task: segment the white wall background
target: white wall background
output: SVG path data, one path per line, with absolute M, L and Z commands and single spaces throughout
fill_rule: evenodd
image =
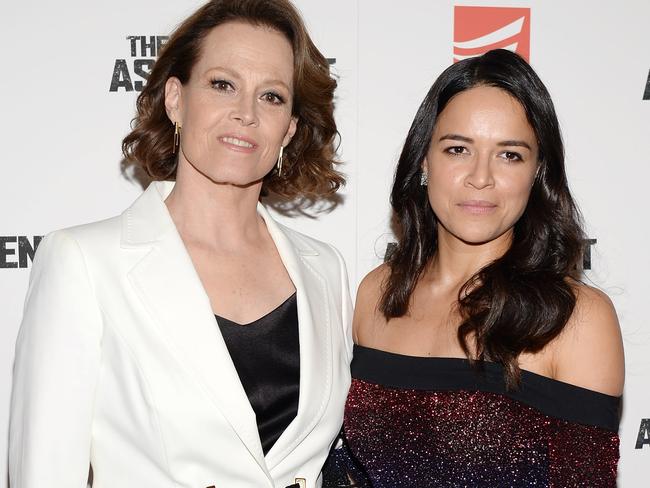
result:
M 316 219 L 296 216 L 288 225 L 336 245 L 347 259 L 352 287 L 378 263 L 390 238 L 388 197 L 394 165 L 416 108 L 436 76 L 453 60 L 454 5 L 522 6 L 531 9 L 531 63 L 546 83 L 554 99 L 566 139 L 568 171 L 572 188 L 585 216 L 590 237 L 597 239 L 588 278 L 609 293 L 617 308 L 624 333 L 627 361 L 627 382 L 622 425 L 619 487 L 650 486 L 650 444 L 634 449 L 642 420 L 650 418 L 650 327 L 647 320 L 650 266 L 647 198 L 650 178 L 650 100 L 642 100 L 650 67 L 650 2 L 643 0 L 625 2 L 573 0 L 558 3 L 540 0 L 517 1 L 379 0 L 296 0 L 320 49 L 328 57 L 337 59 L 332 71 L 339 76 L 337 119 L 342 138 L 340 151 L 348 177 L 344 205 Z M 18 262 L 16 242 L 2 243 L 1 236 L 40 236 L 54 229 L 104 218 L 121 212 L 142 190 L 120 173 L 120 141 L 128 131 L 137 92 L 108 92 L 116 59 L 125 59 L 135 82 L 128 35 L 167 35 L 177 23 L 203 2 L 196 0 L 161 2 L 150 0 L 98 2 L 67 0 L 13 3 L 4 4 L 0 18 L 0 238 L 0 263 Z M 29 272 L 29 268 L 0 268 L 0 439 L 6 439 L 13 348 Z M 0 442 L 0 473 L 6 473 L 6 442 Z M 6 488 L 4 477 L 0 475 L 0 488 Z

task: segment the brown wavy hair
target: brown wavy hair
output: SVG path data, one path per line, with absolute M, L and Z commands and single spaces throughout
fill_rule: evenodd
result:
M 581 263 L 585 240 L 579 212 L 569 190 L 565 169 L 563 143 L 556 113 L 548 91 L 531 67 L 519 56 L 507 50 L 493 50 L 479 57 L 463 60 L 446 69 L 434 83 L 420 106 L 410 129 L 398 163 L 391 195 L 391 202 L 398 226 L 398 244 L 387 260 L 389 271 L 378 307 L 387 319 L 403 316 L 408 312 L 411 295 L 421 275 L 437 251 L 437 218 L 430 205 L 426 188 L 420 184 L 422 162 L 428 151 L 437 118 L 455 95 L 477 86 L 492 86 L 503 90 L 519 101 L 536 136 L 539 149 L 539 167 L 525 211 L 515 225 L 512 244 L 505 254 L 476 272 L 460 289 L 457 302 L 462 321 L 458 329 L 458 339 L 466 355 L 481 365 L 484 360 L 503 365 L 506 384 L 511 388 L 519 383 L 520 371 L 517 360 L 523 352 L 538 352 L 562 332 L 576 304 L 575 285 L 581 276 Z M 475 341 L 476 351 L 470 351 L 468 337 Z
M 294 97 L 292 113 L 298 119 L 296 132 L 284 151 L 284 160 L 282 177 L 272 170 L 264 179 L 262 189 L 264 195 L 271 193 L 286 199 L 313 199 L 334 194 L 346 180 L 336 169 L 334 141 L 338 133 L 335 122 L 333 97 L 337 82 L 330 74 L 328 61 L 314 45 L 296 8 L 287 0 L 214 0 L 207 3 L 188 18 L 172 33 L 168 42 L 162 50 L 136 103 L 137 113 L 132 124 L 132 130 L 122 141 L 122 150 L 126 160 L 140 166 L 153 180 L 175 180 L 178 159 L 173 151 L 173 127 L 166 113 L 164 101 L 166 80 L 175 76 L 184 84 L 190 79 L 191 71 L 199 57 L 203 40 L 214 27 L 232 21 L 240 21 L 272 28 L 284 34 L 292 45 L 294 56 Z

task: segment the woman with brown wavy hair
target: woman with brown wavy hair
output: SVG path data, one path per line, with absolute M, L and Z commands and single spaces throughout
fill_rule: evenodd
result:
M 359 286 L 353 329 L 355 340 L 351 390 L 347 401 L 344 426 L 349 449 L 337 449 L 329 470 L 336 477 L 336 466 L 358 483 L 375 487 L 606 487 L 615 486 L 618 455 L 618 413 L 624 378 L 623 348 L 615 310 L 605 294 L 581 282 L 581 263 L 584 241 L 578 211 L 569 191 L 565 172 L 563 145 L 553 103 L 543 83 L 525 61 L 510 51 L 498 50 L 449 66 L 434 83 L 415 116 L 397 166 L 391 199 L 398 226 L 396 248 L 384 264 L 369 274 Z
M 258 201 L 264 192 L 284 198 L 314 200 L 334 193 L 344 181 L 335 168 L 333 96 L 335 85 L 326 60 L 313 44 L 297 11 L 288 0 L 213 0 L 180 24 L 163 50 L 138 101 L 134 127 L 123 143 L 124 156 L 142 167 L 154 181 L 140 198 L 119 217 L 52 233 L 43 240 L 36 256 L 16 353 L 10 427 L 10 476 L 12 488 L 85 487 L 90 472 L 95 486 L 176 488 L 185 487 L 320 487 L 320 471 L 330 445 L 340 427 L 349 380 L 351 315 L 345 267 L 336 249 L 278 224 Z

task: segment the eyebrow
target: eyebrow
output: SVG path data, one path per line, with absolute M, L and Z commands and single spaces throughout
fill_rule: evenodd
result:
M 241 79 L 241 76 L 235 71 L 225 67 L 219 66 L 215 66 L 208 68 L 206 72 L 209 72 L 215 70 L 223 72 L 228 75 L 236 79 Z M 266 79 L 262 82 L 265 84 L 278 85 L 282 85 L 287 91 L 292 92 L 289 86 L 283 81 L 279 79 Z
M 526 142 L 525 141 L 517 140 L 505 140 L 507 141 L 502 141 L 497 144 L 499 146 L 510 146 L 523 147 L 529 149 L 527 150 L 532 150 L 531 146 Z
M 443 141 L 444 140 L 452 140 L 470 143 L 473 143 L 474 141 L 473 139 L 457 134 L 447 134 L 440 137 L 439 142 Z
M 519 147 L 523 147 L 532 150 L 531 146 L 527 142 L 520 140 L 505 140 L 497 143 L 498 146 L 503 147 L 513 147 L 511 146 Z M 457 134 L 447 134 L 440 137 L 439 142 L 444 140 L 448 140 L 459 141 L 469 143 L 474 143 L 474 140 L 471 138 Z

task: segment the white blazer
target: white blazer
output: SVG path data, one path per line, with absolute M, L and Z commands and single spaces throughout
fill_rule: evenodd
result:
M 10 423 L 9 467 L 11 488 L 85 488 L 91 464 L 95 488 L 283 488 L 301 478 L 307 481 L 300 486 L 321 486 L 320 471 L 331 444 L 341 426 L 349 379 L 351 307 L 345 265 L 335 248 L 275 223 L 263 206 L 257 206 L 297 291 L 300 345 L 300 387 L 298 414 L 265 457 L 260 443 L 255 416 L 235 370 L 204 289 L 164 203 L 174 183 L 155 182 L 119 217 L 52 233 L 43 239 L 36 254 L 16 349 Z

